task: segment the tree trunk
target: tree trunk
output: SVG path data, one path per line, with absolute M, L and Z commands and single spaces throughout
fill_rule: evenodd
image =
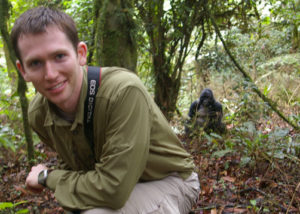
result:
M 14 63 L 12 62 L 10 57 L 9 50 L 6 43 L 4 42 L 3 41 L 3 46 L 4 52 L 7 68 L 8 76 L 10 80 L 11 91 L 12 89 L 13 93 L 16 89 L 17 73 L 15 71 Z
M 137 48 L 135 40 L 135 24 L 133 20 L 132 9 L 132 0 L 105 0 L 100 2 L 99 0 L 94 0 L 95 24 L 95 50 L 96 54 L 95 59 L 97 65 L 106 66 L 118 66 L 122 67 L 127 68 L 135 72 L 136 68 L 137 60 Z
M 17 89 L 22 111 L 23 121 L 23 126 L 26 140 L 27 144 L 27 155 L 29 163 L 31 166 L 31 162 L 34 158 L 34 151 L 32 135 L 30 127 L 28 121 L 28 114 L 27 116 L 28 108 L 28 101 L 26 97 L 26 94 L 27 86 L 22 76 L 18 71 L 16 66 L 13 62 L 13 64 L 18 75 L 18 84 Z M 7 46 L 8 47 L 9 55 L 11 61 L 14 62 L 16 61 L 16 57 L 12 50 L 12 46 L 10 42 L 9 35 L 7 28 L 7 21 L 9 17 L 10 5 L 10 3 L 6 0 L 0 0 L 0 28 L 1 34 L 3 41 Z
M 295 21 L 293 21 L 293 25 L 292 28 L 293 26 L 292 41 L 293 48 L 296 52 L 300 46 L 299 32 L 298 30 L 299 26 L 297 22 Z M 294 10 L 293 12 L 295 16 L 299 13 L 296 12 L 300 10 L 300 1 L 294 1 L 296 2 L 292 2 L 293 6 L 293 10 Z
M 200 12 L 202 1 L 190 0 L 179 2 L 171 1 L 170 3 L 171 9 L 167 11 L 164 10 L 164 0 L 159 0 L 155 1 L 137 1 L 139 13 L 144 23 L 149 40 L 150 46 L 150 51 L 153 63 L 153 71 L 155 78 L 155 101 L 163 112 L 167 119 L 171 119 L 175 110 L 181 82 L 181 77 L 185 60 L 190 50 L 190 44 L 192 32 L 196 27 L 201 25 L 203 18 Z M 194 43 L 197 39 L 199 33 L 194 41 Z M 201 38 L 206 38 L 203 34 Z
M 295 23 L 293 26 L 293 32 L 292 45 L 294 50 L 297 51 L 300 46 L 300 42 L 298 29 L 298 25 Z
M 154 65 L 155 83 L 155 95 L 154 99 L 157 104 L 167 119 L 171 119 L 173 116 L 173 114 L 176 109 L 176 105 L 179 92 L 180 84 L 180 79 L 182 78 L 171 78 L 166 71 L 170 70 L 167 65 L 165 65 L 159 64 L 160 60 L 156 57 L 154 55 L 153 62 L 154 60 Z

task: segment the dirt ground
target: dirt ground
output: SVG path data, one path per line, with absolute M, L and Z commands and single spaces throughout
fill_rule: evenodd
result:
M 240 168 L 241 159 L 240 155 L 231 153 L 220 158 L 211 157 L 209 152 L 205 154 L 203 151 L 207 150 L 209 146 L 204 142 L 199 142 L 188 139 L 183 136 L 179 136 L 185 144 L 186 148 L 193 155 L 199 176 L 201 185 L 201 189 L 198 202 L 192 211 L 196 214 L 208 213 L 213 214 L 221 213 L 225 214 L 230 213 L 300 213 L 300 176 L 299 165 L 292 162 L 271 163 L 264 160 L 257 160 L 256 165 L 249 167 Z M 56 201 L 52 192 L 48 190 L 39 195 L 33 194 L 26 190 L 24 183 L 29 170 L 26 164 L 26 160 L 25 149 L 21 150 L 16 153 L 10 152 L 0 147 L 0 173 L 1 177 L 0 181 L 0 202 L 23 203 L 12 209 L 0 210 L 0 213 L 18 213 L 17 211 L 23 209 L 28 209 L 30 213 L 52 214 L 63 213 L 63 210 Z M 46 148 L 41 144 L 37 144 L 36 149 L 39 157 L 37 162 L 41 161 L 49 166 L 55 165 L 56 161 L 56 154 Z

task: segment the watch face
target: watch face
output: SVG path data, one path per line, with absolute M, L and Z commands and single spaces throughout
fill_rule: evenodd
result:
M 44 186 L 46 186 L 46 181 L 48 172 L 47 174 L 47 170 L 43 170 L 39 173 L 38 178 L 38 183 Z

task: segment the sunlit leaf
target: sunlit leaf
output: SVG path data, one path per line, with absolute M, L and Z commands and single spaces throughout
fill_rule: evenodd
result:
M 24 214 L 29 213 L 29 210 L 27 209 L 23 209 L 19 210 L 15 213 L 18 214 Z
M 0 210 L 3 210 L 7 208 L 10 208 L 14 207 L 13 203 L 9 202 L 0 202 Z

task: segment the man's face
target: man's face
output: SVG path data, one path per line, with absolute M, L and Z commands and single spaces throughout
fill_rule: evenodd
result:
M 17 60 L 17 66 L 24 78 L 28 82 L 32 82 L 37 91 L 46 97 L 46 98 L 66 112 L 74 112 L 79 99 L 82 82 L 82 73 L 81 66 L 85 65 L 86 61 L 86 55 L 87 49 L 84 43 L 79 43 L 76 50 L 63 32 L 54 26 L 48 26 L 46 32 L 38 34 L 26 34 L 21 36 L 18 41 L 18 45 L 20 52 L 22 63 Z

